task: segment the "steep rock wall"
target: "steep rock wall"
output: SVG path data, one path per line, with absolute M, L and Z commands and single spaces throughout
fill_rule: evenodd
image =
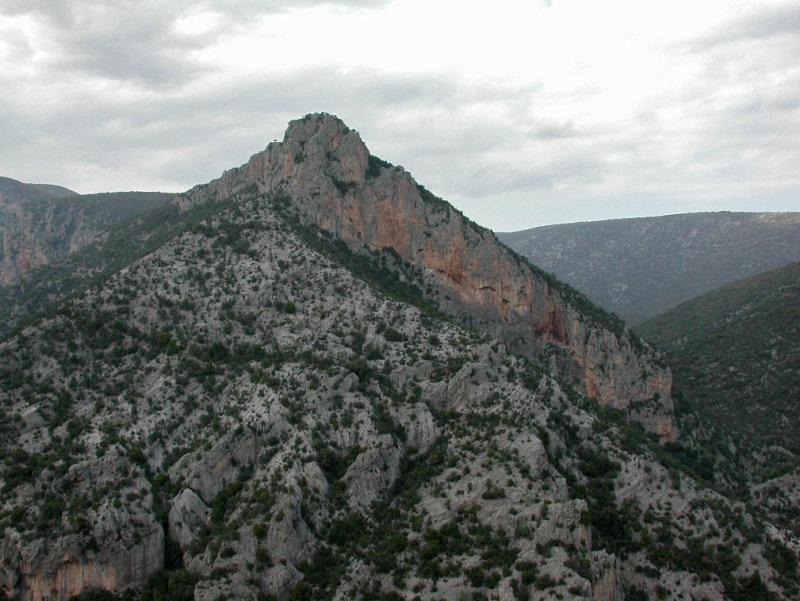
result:
M 185 208 L 210 201 L 219 201 L 248 186 L 256 185 L 262 193 L 279 192 L 287 195 L 301 219 L 335 235 L 355 251 L 392 249 L 403 260 L 421 269 L 425 282 L 436 290 L 435 299 L 444 310 L 507 342 L 512 349 L 537 359 L 545 359 L 589 396 L 610 407 L 627 410 L 664 441 L 677 439 L 677 431 L 672 417 L 671 376 L 650 348 L 636 341 L 623 325 L 589 306 L 582 296 L 544 276 L 499 242 L 492 232 L 471 222 L 446 203 L 429 194 L 402 168 L 389 166 L 373 159 L 357 133 L 333 116 L 318 113 L 290 123 L 282 143 L 273 143 L 243 166 L 226 172 L 221 178 L 190 190 L 177 201 Z
M 164 532 L 160 527 L 156 527 L 138 544 L 127 548 L 123 547 L 88 558 L 82 556 L 79 546 L 71 547 L 68 538 L 58 540 L 60 549 L 27 549 L 16 568 L 5 572 L 3 586 L 18 601 L 65 601 L 88 590 L 101 589 L 116 591 L 143 586 L 149 576 L 163 567 L 164 549 Z

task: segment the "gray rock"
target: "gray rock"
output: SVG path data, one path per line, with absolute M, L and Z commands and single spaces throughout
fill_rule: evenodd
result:
M 168 518 L 170 538 L 176 541 L 182 548 L 186 548 L 195 538 L 200 527 L 208 521 L 210 510 L 197 493 L 186 487 L 173 499 Z

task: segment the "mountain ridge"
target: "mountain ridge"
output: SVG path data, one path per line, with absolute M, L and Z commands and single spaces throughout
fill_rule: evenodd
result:
M 59 198 L 63 198 L 80 195 L 77 192 L 61 186 L 50 184 L 32 184 L 19 181 L 9 177 L 0 176 L 0 204 L 6 203 L 23 201 L 34 202 Z
M 602 311 L 597 312 L 585 298 L 568 287 L 558 290 L 546 275 L 500 245 L 492 232 L 477 225 L 417 184 L 406 171 L 372 156 L 357 134 L 336 117 L 322 113 L 305 117 L 289 123 L 283 143 L 274 142 L 240 167 L 226 171 L 220 178 L 193 188 L 175 200 L 184 210 L 205 202 L 221 200 L 252 185 L 262 193 L 286 194 L 301 221 L 327 231 L 357 252 L 392 250 L 402 261 L 421 270 L 423 289 L 438 289 L 434 296 L 445 310 L 463 314 L 474 325 L 509 342 L 514 350 L 533 356 L 553 350 L 548 344 L 568 350 L 567 356 L 557 350 L 549 355 L 563 373 L 577 382 L 586 393 L 604 403 L 639 414 L 638 418 L 665 440 L 676 440 L 677 430 L 671 418 L 670 375 L 658 363 L 657 355 L 627 330 L 623 324 Z M 596 330 L 582 322 L 589 315 L 599 315 Z M 470 258 L 467 248 L 483 250 L 479 256 Z M 610 353 L 599 352 L 600 347 L 615 349 Z M 578 306 L 590 308 L 582 314 Z
M 498 234 L 500 239 L 545 269 L 584 292 L 596 303 L 636 324 L 688 299 L 738 279 L 800 260 L 800 213 L 755 213 L 711 212 L 562 224 Z

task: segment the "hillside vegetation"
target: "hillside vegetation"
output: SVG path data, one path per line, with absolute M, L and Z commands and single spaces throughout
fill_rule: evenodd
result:
M 695 408 L 705 423 L 740 440 L 759 446 L 780 445 L 795 453 L 800 452 L 800 331 L 800 262 L 736 282 L 687 302 L 641 325 L 637 331 L 666 352 L 665 358 L 673 370 L 675 390 Z
M 734 281 L 800 260 L 800 213 L 721 213 L 701 213 L 545 226 L 517 232 L 498 234 L 499 239 L 528 258 L 532 262 L 579 289 L 600 306 L 618 314 L 630 323 L 636 324 L 655 316 L 684 301 Z

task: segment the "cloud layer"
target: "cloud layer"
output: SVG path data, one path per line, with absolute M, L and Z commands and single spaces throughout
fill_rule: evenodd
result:
M 506 231 L 545 223 L 699 210 L 800 210 L 797 140 L 800 132 L 800 8 L 788 2 L 675 2 L 659 7 L 621 0 L 601 4 L 587 1 L 401 2 L 262 2 L 118 0 L 7 0 L 0 8 L 0 120 L 0 174 L 22 180 L 59 184 L 84 192 L 125 189 L 181 190 L 213 178 L 281 136 L 288 120 L 313 111 L 334 112 L 359 131 L 373 152 L 410 170 L 418 180 L 483 224 Z

